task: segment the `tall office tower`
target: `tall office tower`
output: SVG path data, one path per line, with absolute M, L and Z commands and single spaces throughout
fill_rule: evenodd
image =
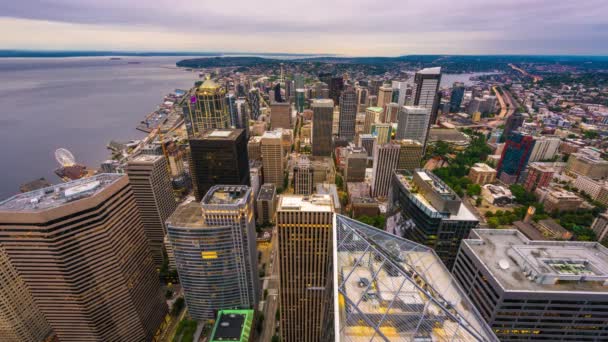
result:
M 544 161 L 550 160 L 556 156 L 558 152 L 561 141 L 560 137 L 542 136 L 534 137 L 534 146 L 532 150 L 530 155 L 529 162 Z
M 260 94 L 258 89 L 256 88 L 251 88 L 248 93 L 247 100 L 249 104 L 251 117 L 253 120 L 257 120 L 261 113 L 260 108 Z
M 392 135 L 392 126 L 393 125 L 389 124 L 379 123 L 381 124 L 376 124 L 372 126 L 372 135 L 376 137 L 379 144 L 382 144 L 390 142 Z
M 432 109 L 438 92 L 441 79 L 441 67 L 434 67 L 432 68 L 426 68 L 419 71 L 415 74 L 414 83 L 414 87 L 412 93 L 411 105 L 416 106 L 421 106 L 427 108 Z
M 200 203 L 192 202 L 180 205 L 167 221 L 168 234 L 175 256 L 179 278 L 182 285 L 189 314 L 196 320 L 214 320 L 217 310 L 238 308 L 242 309 L 255 307 L 259 300 L 259 284 L 254 214 L 254 201 L 250 188 L 246 186 L 216 185 L 211 188 Z
M 327 85 L 329 85 L 331 83 L 331 79 L 333 75 L 332 73 L 326 72 L 320 72 L 318 76 L 319 81 L 324 83 Z
M 332 196 L 328 195 L 296 196 L 285 195 L 280 197 L 277 211 L 278 257 L 280 265 L 279 286 L 280 299 L 279 303 L 281 341 L 320 341 L 328 318 L 325 314 L 327 308 L 332 302 L 325 290 L 333 278 L 331 273 L 333 214 Z
M 278 83 L 273 87 L 274 101 L 280 103 L 284 102 L 281 92 L 281 88 L 280 83 Z
M 392 101 L 392 97 L 393 91 L 392 87 L 388 86 L 383 86 L 379 88 L 377 106 L 382 108 L 384 109 L 386 105 Z M 384 122 L 386 121 L 381 121 Z
M 384 82 L 383 80 L 371 80 L 369 83 L 370 96 L 371 95 L 378 96 L 380 87 L 383 86 Z
M 390 143 L 381 145 L 377 143 L 374 148 L 371 193 L 373 197 L 386 197 L 389 193 L 389 189 L 393 172 L 397 168 L 399 160 L 400 148 L 399 144 Z
M 374 157 L 374 151 L 375 147 L 377 144 L 377 138 L 370 134 L 361 134 L 359 137 L 359 147 L 363 147 L 366 151 L 368 155 L 368 160 Z
M 245 87 L 242 83 L 240 83 L 236 85 L 236 93 L 237 97 L 244 97 L 246 96 Z
M 463 98 L 464 98 L 465 86 L 463 82 L 454 82 L 453 85 L 451 93 L 450 102 L 450 112 L 455 113 L 460 112 L 460 108 L 462 104 Z
M 312 105 L 313 112 L 312 125 L 312 156 L 331 156 L 332 150 L 332 134 L 333 112 L 334 103 L 333 100 L 315 100 Z
M 256 198 L 260 188 L 263 183 L 263 170 L 262 161 L 258 159 L 259 160 L 250 160 L 249 166 L 250 170 L 250 185 L 254 199 Z
M 262 185 L 259 192 L 258 196 L 256 200 L 256 209 L 257 223 L 261 225 L 268 224 L 274 222 L 274 219 L 276 211 L 277 200 L 277 196 L 276 185 L 268 183 Z
M 368 155 L 365 149 L 361 147 L 348 146 L 346 149 L 346 153 L 344 171 L 344 182 L 363 182 L 365 179 L 365 170 L 367 166 Z
M 247 151 L 247 142 L 245 138 L 245 131 L 241 129 L 216 129 L 212 130 L 206 130 L 189 140 L 191 155 L 191 172 L 195 197 L 199 202 L 211 187 L 216 184 L 233 185 L 249 185 L 249 161 Z
M 386 105 L 384 116 L 384 121 L 382 122 L 389 123 L 397 123 L 398 121 L 398 115 L 400 111 L 401 107 L 396 103 L 395 102 L 391 102 Z
M 403 106 L 398 115 L 398 126 L 395 138 L 399 140 L 404 139 L 408 139 L 420 141 L 424 145 L 426 144 L 426 140 L 428 133 L 430 116 L 430 112 L 428 108 L 417 106 Z
M 470 238 L 463 240 L 453 271 L 454 276 L 501 341 L 605 341 L 607 291 L 605 285 L 608 281 L 608 249 L 597 242 L 543 241 L 532 241 L 515 229 L 480 229 L 471 231 Z
M 249 160 L 255 160 L 260 159 L 262 158 L 261 149 L 261 136 L 252 136 L 249 140 L 247 146 L 248 156 Z
M 333 100 L 335 104 L 338 104 L 340 99 L 341 93 L 343 89 L 344 85 L 344 81 L 342 77 L 338 76 L 339 77 L 332 77 L 329 84 L 329 98 Z
M 355 134 L 355 130 L 357 109 L 357 95 L 352 87 L 348 87 L 345 91 L 342 92 L 340 99 L 339 126 L 338 135 L 340 139 L 352 142 L 354 138 Z
M 393 172 L 391 188 L 389 199 L 389 213 L 395 213 L 395 219 L 391 220 L 394 224 L 386 229 L 396 234 L 433 248 L 442 261 L 451 269 L 457 254 L 461 240 L 467 237 L 470 230 L 478 226 L 478 221 L 475 215 L 470 212 L 455 192 L 436 176 L 427 170 L 417 169 L 412 172 L 405 170 L 397 170 Z
M 295 89 L 304 89 L 305 85 L 304 80 L 304 76 L 300 74 L 296 74 L 295 76 L 294 74 L 294 83 Z
M 512 184 L 518 182 L 520 176 L 527 166 L 528 164 L 529 158 L 535 142 L 533 137 L 519 132 L 513 132 L 507 140 L 500 159 L 497 166 L 498 178 L 506 184 Z
M 261 149 L 264 174 L 264 182 L 274 184 L 278 190 L 284 188 L 284 179 L 285 159 L 284 152 L 282 147 L 281 132 L 277 130 L 265 132 L 261 139 Z
M 237 128 L 238 122 L 238 115 L 236 103 L 236 97 L 234 94 L 228 93 L 225 97 L 226 106 L 227 112 L 228 110 L 230 120 L 229 127 L 232 128 Z
M 296 95 L 295 93 L 296 99 L 295 103 L 296 105 L 296 109 L 298 113 L 303 113 L 303 112 L 305 108 L 306 100 L 305 93 L 305 89 L 301 88 L 297 88 L 296 91 Z
M 272 129 L 280 128 L 287 129 L 291 129 L 291 104 L 288 102 L 274 102 L 270 104 L 271 109 L 271 113 L 270 117 L 271 125 Z
M 0 286 L 0 329 L 0 339 L 5 342 L 38 342 L 47 340 L 53 334 L 50 326 L 35 302 L 27 286 L 11 263 L 8 256 L 0 246 L 0 279 L 2 279 L 2 286 Z
M 367 107 L 368 99 L 367 100 L 368 94 L 368 89 L 365 87 L 360 86 L 356 88 L 357 98 L 357 105 L 358 103 L 357 113 L 362 112 Z
M 368 96 L 367 107 L 377 107 L 377 96 L 375 95 L 370 95 Z
M 509 116 L 506 120 L 501 141 L 506 141 L 510 135 L 518 130 L 523 124 L 525 120 L 525 119 L 522 113 L 516 112 Z
M 333 319 L 328 318 L 330 326 L 324 330 L 332 335 L 330 341 L 444 341 L 495 342 L 499 341 L 481 315 L 447 269 L 431 249 L 341 215 L 336 215 L 335 221 L 333 270 L 334 280 L 329 289 L 338 297 L 330 309 L 335 312 Z
M 379 118 L 382 112 L 382 108 L 380 107 L 367 107 L 365 113 L 365 118 L 363 130 L 363 134 L 371 134 L 372 132 L 372 126 L 379 122 Z
M 126 170 L 141 217 L 145 231 L 156 266 L 161 267 L 163 260 L 163 241 L 166 234 L 165 221 L 175 209 L 177 205 L 174 195 L 167 167 L 165 156 L 139 155 L 128 161 Z
M 394 141 L 400 146 L 399 159 L 397 168 L 401 170 L 406 170 L 413 171 L 413 170 L 421 167 L 421 163 L 423 156 L 423 147 L 421 143 L 417 141 L 413 140 L 406 139 L 404 140 L 400 140 Z
M 236 129 L 245 129 L 245 136 L 248 140 L 250 136 L 250 131 L 249 122 L 250 120 L 248 107 L 245 99 L 239 99 L 235 102 L 237 113 L 237 120 Z
M 136 202 L 127 176 L 116 174 L 99 174 L 94 176 L 14 196 L 0 203 L 0 243 L 12 265 L 26 284 L 34 300 L 60 341 L 150 341 L 165 317 L 167 309 Z
M 224 128 L 229 128 L 231 124 L 230 112 L 226 103 L 226 93 L 224 88 L 220 86 L 209 78 L 198 87 L 193 88 L 183 97 L 182 106 L 188 136 L 191 137 L 207 129 Z
M 294 193 L 300 195 L 309 195 L 313 193 L 314 183 L 314 171 L 312 167 L 311 162 L 308 158 L 304 157 L 300 157 L 293 171 L 294 183 Z

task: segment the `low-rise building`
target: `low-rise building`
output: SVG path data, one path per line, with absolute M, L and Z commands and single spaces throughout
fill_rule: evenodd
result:
M 566 171 L 577 176 L 586 176 L 592 179 L 606 179 L 608 176 L 608 161 L 601 158 L 600 153 L 593 149 L 589 148 L 585 148 L 571 154 L 567 162 Z
M 514 197 L 509 189 L 505 187 L 497 185 L 489 184 L 485 184 L 487 185 L 482 186 L 481 196 L 489 203 L 496 206 L 502 206 L 513 203 Z
M 470 170 L 468 177 L 472 180 L 472 182 L 476 184 L 483 185 L 490 183 L 493 183 L 496 179 L 496 170 L 484 163 L 476 163 Z
M 557 188 L 548 191 L 542 202 L 546 211 L 549 212 L 572 211 L 578 209 L 584 200 L 579 197 L 574 193 L 563 189 Z
M 355 197 L 351 199 L 352 217 L 357 218 L 363 216 L 373 217 L 380 214 L 379 206 L 376 200 L 369 197 Z
M 277 199 L 276 187 L 273 183 L 268 183 L 261 186 L 259 192 L 256 203 L 257 224 L 262 225 L 273 223 L 275 218 Z
M 601 180 L 595 180 L 590 178 L 586 176 L 580 176 L 575 179 L 572 185 L 575 188 L 580 192 L 589 195 L 595 201 L 598 197 L 602 188 L 606 186 L 605 182 Z
M 537 162 L 533 163 L 530 163 L 528 169 L 526 178 L 523 185 L 526 190 L 530 192 L 534 191 L 538 187 L 547 187 L 552 180 L 557 170 L 551 163 L 544 163 Z
M 224 342 L 228 341 L 237 342 L 254 342 L 254 334 L 252 330 L 254 318 L 254 310 L 220 310 L 219 312 L 211 333 L 209 342 Z
M 598 216 L 594 221 L 591 227 L 591 228 L 595 233 L 598 241 L 604 241 L 606 238 L 608 234 L 608 211 L 607 213 L 603 213 Z

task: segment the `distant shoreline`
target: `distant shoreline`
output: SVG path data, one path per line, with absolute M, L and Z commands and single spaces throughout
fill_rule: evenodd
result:
M 59 58 L 82 57 L 183 57 L 219 57 L 239 55 L 240 56 L 275 56 L 298 57 L 303 57 L 336 56 L 327 54 L 301 54 L 279 53 L 257 53 L 235 52 L 137 52 L 115 51 L 48 51 L 26 50 L 4 50 L 0 49 L 0 58 Z

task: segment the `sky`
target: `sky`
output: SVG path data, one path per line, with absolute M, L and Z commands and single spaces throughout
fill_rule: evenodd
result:
M 0 49 L 83 50 L 230 52 L 321 53 L 357 56 L 394 56 L 412 54 L 573 54 L 608 55 L 608 0 L 508 0 L 498 1 L 476 0 L 269 0 L 256 1 L 246 0 L 217 1 L 199 0 L 19 0 L 0 2 Z

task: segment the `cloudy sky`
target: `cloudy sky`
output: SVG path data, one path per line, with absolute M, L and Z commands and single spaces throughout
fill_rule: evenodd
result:
M 0 49 L 65 49 L 155 51 L 193 51 L 323 53 L 376 56 L 390 56 L 412 54 L 593 54 L 608 55 L 608 0 L 414 0 L 223 0 L 18 0 L 0 2 Z

